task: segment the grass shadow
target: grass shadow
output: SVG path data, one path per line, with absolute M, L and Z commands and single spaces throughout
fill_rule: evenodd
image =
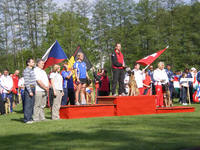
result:
M 24 123 L 24 118 L 15 119 L 17 118 L 13 119 L 10 120 L 12 121 Z

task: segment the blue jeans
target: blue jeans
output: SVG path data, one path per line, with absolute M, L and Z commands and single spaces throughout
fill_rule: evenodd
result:
M 61 105 L 67 105 L 68 95 L 68 88 L 63 88 L 64 94 L 64 96 L 62 98 Z
M 24 122 L 31 121 L 33 120 L 32 115 L 33 115 L 33 111 L 35 99 L 35 88 L 31 88 L 32 92 L 33 92 L 33 96 L 30 96 L 28 91 L 25 87 L 24 95 L 25 93 L 24 108 Z
M 13 102 L 12 93 L 7 94 L 9 93 L 2 93 L 2 98 L 4 99 L 8 98 L 10 102 L 10 111 L 13 112 Z
M 26 90 L 22 89 L 20 91 L 22 102 L 22 107 L 23 105 L 22 109 L 23 107 L 23 113 L 24 111 L 24 106 L 25 96 L 25 92 L 24 91 Z

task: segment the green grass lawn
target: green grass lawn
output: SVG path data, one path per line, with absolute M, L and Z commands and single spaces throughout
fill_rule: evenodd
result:
M 0 150 L 9 149 L 48 149 L 50 150 L 59 149 L 92 150 L 105 150 L 109 149 L 114 150 L 125 150 L 129 149 L 138 150 L 181 150 L 187 148 L 197 147 L 200 146 L 200 104 L 192 104 L 196 109 L 196 111 L 192 113 L 175 113 L 151 115 L 128 116 L 118 117 L 107 117 L 97 118 L 79 119 L 75 119 L 52 121 L 51 120 L 32 124 L 24 124 L 22 121 L 24 115 L 20 112 L 21 108 L 19 104 L 15 110 L 16 113 L 2 116 L 0 116 Z M 46 109 L 46 114 L 47 118 L 50 118 L 50 113 L 48 109 Z

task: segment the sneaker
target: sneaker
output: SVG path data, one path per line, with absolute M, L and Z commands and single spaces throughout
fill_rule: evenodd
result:
M 33 122 L 40 122 L 40 120 L 36 119 L 34 119 Z
M 76 102 L 75 105 L 80 105 L 80 103 L 78 102 Z
M 117 96 L 117 94 L 112 94 L 112 96 Z
M 181 104 L 185 106 L 189 104 L 186 103 Z
M 60 118 L 54 118 L 51 120 L 60 120 Z
M 28 121 L 24 123 L 28 124 L 32 124 L 34 122 L 32 121 Z
M 48 119 L 45 118 L 41 119 L 41 121 L 48 121 L 46 120 Z
M 118 96 L 125 96 L 127 95 L 123 93 Z

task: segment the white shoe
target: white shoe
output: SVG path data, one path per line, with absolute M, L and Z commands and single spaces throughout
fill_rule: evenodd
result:
M 45 118 L 43 119 L 40 120 L 42 121 L 47 121 L 47 119 Z
M 32 121 L 28 121 L 24 123 L 28 124 L 32 124 L 34 122 Z
M 80 105 L 80 103 L 78 102 L 76 102 L 75 105 Z
M 33 122 L 40 122 L 40 120 L 33 120 Z
M 125 96 L 127 95 L 123 93 L 119 96 Z
M 189 104 L 186 103 L 181 104 L 185 106 Z
M 60 120 L 60 118 L 53 118 L 55 119 L 51 119 L 54 120 Z

